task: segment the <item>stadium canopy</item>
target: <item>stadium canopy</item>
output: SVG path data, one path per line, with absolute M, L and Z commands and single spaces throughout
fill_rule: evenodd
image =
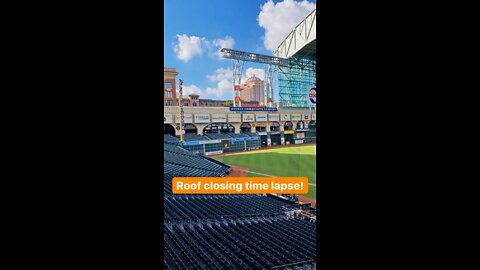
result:
M 274 54 L 276 57 L 289 59 L 289 65 L 285 67 L 283 66 L 278 66 L 278 77 L 279 101 L 281 107 L 300 108 L 310 107 L 308 100 L 308 93 L 309 89 L 316 85 L 316 10 L 313 10 L 305 19 L 300 22 L 280 44 Z
M 312 60 L 316 58 L 316 10 L 314 10 L 301 22 L 294 28 L 291 32 L 280 44 L 274 54 L 276 57 L 285 58 L 296 57 L 312 59 Z

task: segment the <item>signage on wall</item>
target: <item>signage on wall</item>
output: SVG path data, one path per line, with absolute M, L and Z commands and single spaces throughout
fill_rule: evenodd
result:
M 277 111 L 277 108 L 275 107 L 230 107 L 230 111 Z
M 258 137 L 250 137 L 246 138 L 230 138 L 229 141 L 232 142 L 247 141 L 253 141 L 258 140 Z
M 290 121 L 291 120 L 290 115 L 291 114 L 281 114 L 281 121 Z
M 254 116 L 254 114 L 242 114 L 242 121 L 245 122 L 253 122 L 255 121 Z
M 235 123 L 243 122 L 241 120 L 241 114 L 228 114 L 228 122 Z
M 169 124 L 173 123 L 172 115 L 170 114 L 164 114 L 164 123 L 168 123 Z
M 279 121 L 280 117 L 279 119 L 279 114 L 269 114 L 268 116 L 268 120 L 271 121 Z
M 316 104 L 316 85 L 312 85 L 309 90 L 308 93 L 308 99 L 310 104 L 315 106 Z
M 291 116 L 291 120 L 296 121 L 300 121 L 302 118 L 301 114 L 292 114 Z
M 189 123 L 193 123 L 193 115 L 191 114 L 183 114 L 183 122 L 184 124 Z M 177 116 L 176 117 L 176 123 L 180 123 L 180 121 L 181 117 Z
M 259 122 L 266 122 L 267 120 L 267 114 L 256 114 L 256 121 Z
M 195 123 L 209 123 L 210 121 L 210 115 L 208 114 L 195 114 Z
M 223 150 L 217 150 L 219 151 L 205 152 L 205 155 L 208 155 L 221 154 L 223 153 Z
M 303 120 L 310 120 L 310 114 L 304 114 L 303 117 L 304 115 Z
M 212 114 L 212 122 L 222 123 L 227 122 L 227 119 L 225 114 Z

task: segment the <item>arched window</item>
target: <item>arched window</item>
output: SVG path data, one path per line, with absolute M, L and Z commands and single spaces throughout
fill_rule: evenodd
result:
M 274 121 L 276 122 L 271 122 L 270 127 L 270 131 L 278 131 L 280 130 L 280 126 L 279 122 Z
M 304 122 L 303 121 L 299 121 L 298 123 L 297 121 L 297 129 L 303 129 L 307 128 Z
M 284 126 L 284 130 L 293 130 L 293 123 L 290 121 L 286 121 L 288 122 L 285 122 Z

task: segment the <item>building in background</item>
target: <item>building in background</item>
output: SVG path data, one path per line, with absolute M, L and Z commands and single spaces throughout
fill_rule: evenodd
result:
M 182 101 L 183 106 L 204 107 L 227 107 L 232 106 L 233 102 L 234 101 L 228 100 L 222 100 L 204 99 L 200 99 L 198 94 L 191 94 L 190 95 L 182 97 Z
M 252 104 L 256 103 L 259 104 L 263 104 L 265 103 L 264 98 L 264 81 L 254 75 L 248 79 L 245 84 L 241 85 L 240 90 L 240 97 L 242 101 L 242 105 L 246 102 L 253 102 Z
M 176 76 L 179 74 L 176 70 L 176 68 L 170 68 L 164 67 L 164 106 L 178 106 L 178 102 L 179 94 L 176 88 Z M 203 107 L 226 107 L 233 106 L 233 100 L 222 100 L 204 99 L 200 99 L 198 94 L 189 94 L 191 95 L 181 97 L 181 101 L 183 106 Z
M 164 96 L 163 103 L 164 101 L 164 106 L 178 106 L 176 90 L 176 77 L 178 73 L 175 68 L 170 68 L 164 67 Z

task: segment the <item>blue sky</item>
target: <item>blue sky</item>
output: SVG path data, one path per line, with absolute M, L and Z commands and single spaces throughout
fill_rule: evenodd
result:
M 232 99 L 233 86 L 231 82 L 232 78 L 232 60 L 222 59 L 218 56 L 218 50 L 222 47 L 227 47 L 244 51 L 250 51 L 268 55 L 272 55 L 272 51 L 299 22 L 315 8 L 315 1 L 307 1 L 283 0 L 279 1 L 251 0 L 164 0 L 164 67 L 175 67 L 179 73 L 178 77 L 184 81 L 184 92 L 201 94 L 201 98 Z M 242 82 L 253 74 L 263 78 L 263 66 L 255 63 L 245 63 Z

